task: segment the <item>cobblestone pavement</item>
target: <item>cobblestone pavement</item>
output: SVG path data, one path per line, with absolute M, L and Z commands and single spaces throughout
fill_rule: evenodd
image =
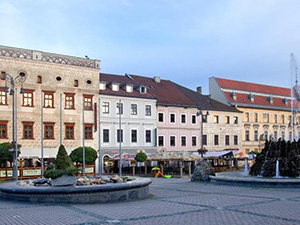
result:
M 156 178 L 150 186 L 150 191 L 151 195 L 149 199 L 130 202 L 103 204 L 36 204 L 6 201 L 0 199 L 0 209 L 1 213 L 0 224 L 114 224 L 212 224 L 270 224 L 274 225 L 279 224 L 300 224 L 300 189 L 294 188 L 280 188 L 252 187 L 219 185 L 208 183 L 193 183 L 186 179 L 178 179 L 174 178 L 170 179 Z

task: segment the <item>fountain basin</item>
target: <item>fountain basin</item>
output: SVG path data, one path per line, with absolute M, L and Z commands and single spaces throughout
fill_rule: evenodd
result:
M 216 176 L 210 176 L 212 184 L 213 183 L 219 184 L 236 185 L 257 186 L 281 187 L 300 187 L 300 179 L 298 178 L 267 178 L 263 177 L 247 176 L 242 176 L 243 172 L 241 171 L 229 171 L 231 172 L 227 172 L 217 173 Z
M 19 186 L 18 187 L 17 182 L 7 182 L 0 185 L 0 198 L 8 200 L 12 200 L 29 202 L 40 203 L 102 203 L 126 201 L 142 199 L 148 198 L 149 194 L 149 185 L 153 182 L 147 178 L 136 178 L 136 180 L 125 183 L 109 183 L 101 185 L 79 186 L 63 186 L 59 187 L 41 186 L 31 186 L 27 187 Z

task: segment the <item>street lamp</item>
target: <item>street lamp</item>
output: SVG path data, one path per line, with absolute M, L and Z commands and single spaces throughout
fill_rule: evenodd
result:
M 5 81 L 5 85 L 4 92 L 9 93 L 12 97 L 12 138 L 13 138 L 12 142 L 14 150 L 13 159 L 13 175 L 12 179 L 14 180 L 18 180 L 18 167 L 17 160 L 18 156 L 17 131 L 17 101 L 15 105 L 15 99 L 17 95 L 17 85 L 21 83 L 20 93 L 24 95 L 23 83 L 25 82 L 26 78 L 26 74 L 23 72 L 19 72 L 18 76 L 16 77 L 15 78 L 3 71 L 1 73 L 1 79 Z M 10 92 L 8 86 L 8 84 L 10 87 Z
M 207 121 L 207 116 L 209 115 L 209 111 L 208 111 L 204 114 L 202 110 L 200 109 L 199 108 L 196 115 L 199 116 L 201 116 L 201 122 L 200 120 L 201 124 L 200 123 L 201 127 L 200 131 L 201 141 L 201 145 L 199 150 L 198 148 L 198 153 L 201 154 L 202 158 L 204 153 L 205 154 L 207 151 L 203 146 L 203 122 L 204 120 Z

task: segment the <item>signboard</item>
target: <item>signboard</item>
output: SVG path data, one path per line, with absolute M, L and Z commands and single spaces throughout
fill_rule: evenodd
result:
M 41 169 L 30 169 L 26 170 L 23 170 L 23 176 L 40 176 L 41 174 Z
M 5 170 L 1 170 L 0 173 L 0 177 L 1 177 L 5 178 L 6 176 L 6 174 Z M 8 176 L 6 177 L 12 177 L 13 171 L 12 170 L 8 170 L 7 173 Z M 20 176 L 20 172 L 18 169 L 18 176 Z

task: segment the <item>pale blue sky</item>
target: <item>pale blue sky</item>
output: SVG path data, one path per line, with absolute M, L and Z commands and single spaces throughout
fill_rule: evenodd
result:
M 101 72 L 121 74 L 129 73 L 147 76 L 159 76 L 164 79 L 168 79 L 195 90 L 196 86 L 203 86 L 204 93 L 208 95 L 208 78 L 212 76 L 286 87 L 290 87 L 291 82 L 290 59 L 290 53 L 294 53 L 300 61 L 300 0 L 150 0 L 19 0 L 0 0 L 0 45 L 5 45 L 51 52 L 82 57 L 87 54 L 90 58 L 101 59 Z

